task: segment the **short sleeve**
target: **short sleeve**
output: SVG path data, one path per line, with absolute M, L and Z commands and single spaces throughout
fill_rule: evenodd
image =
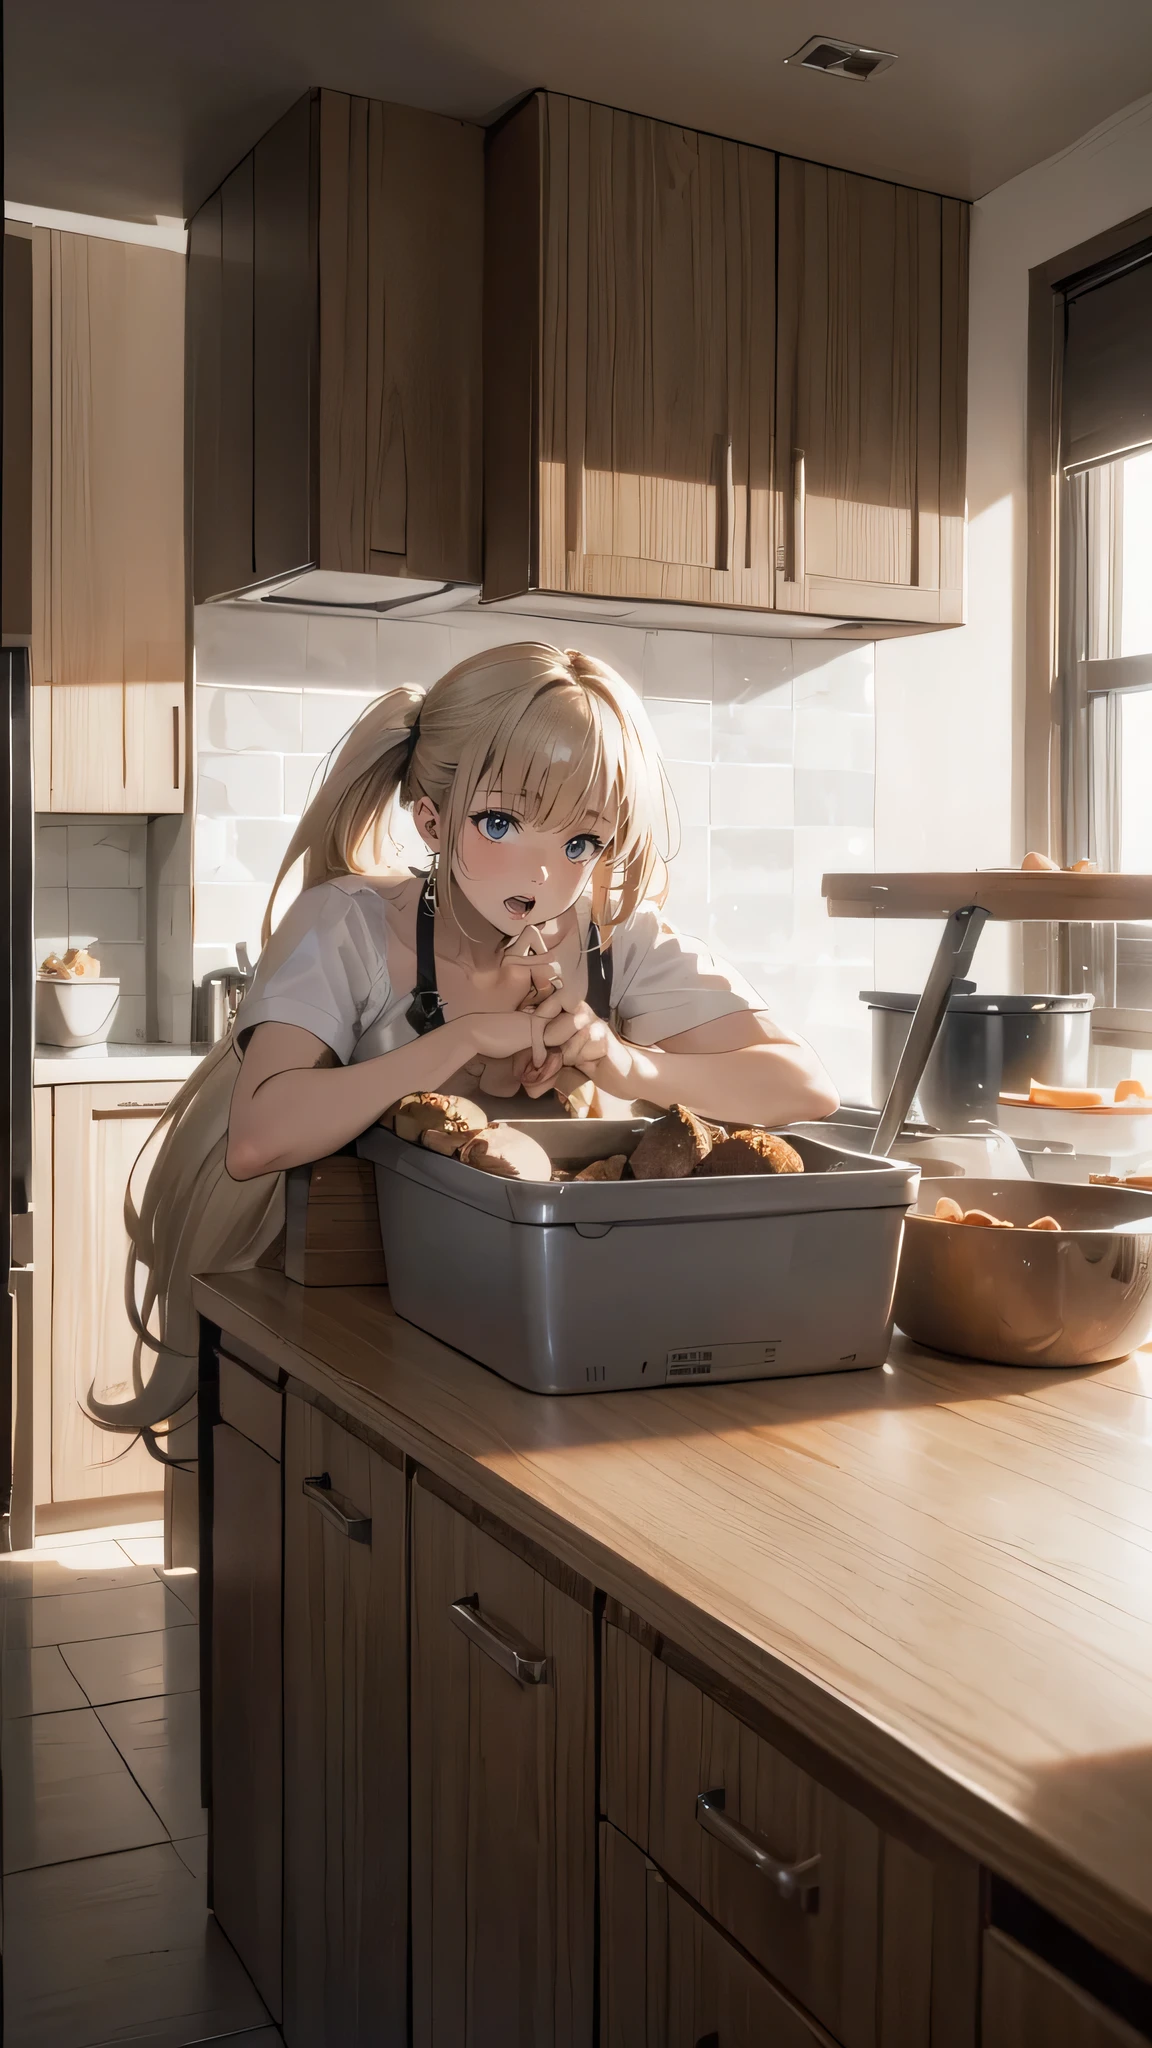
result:
M 610 952 L 612 967 L 612 1003 L 624 1037 L 635 1044 L 652 1045 L 731 1013 L 745 1010 L 763 1012 L 768 1008 L 758 993 L 736 970 L 716 959 L 702 943 L 675 930 L 653 905 L 645 904 L 613 934 Z
M 269 1021 L 290 1024 L 310 1031 L 347 1064 L 362 1033 L 374 1022 L 390 997 L 383 926 L 377 934 L 365 913 L 364 892 L 350 893 L 336 881 L 305 890 L 290 907 L 261 956 L 250 988 L 239 1009 L 236 1034 L 242 1043 L 256 1026 Z

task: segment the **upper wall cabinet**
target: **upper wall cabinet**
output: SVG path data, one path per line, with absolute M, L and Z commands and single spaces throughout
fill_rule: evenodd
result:
M 958 624 L 962 619 L 965 494 L 968 208 L 960 202 L 783 157 L 779 166 L 777 469 L 781 524 L 776 603 L 783 610 L 927 624 Z
M 188 332 L 192 382 L 193 586 L 197 602 L 308 569 L 445 581 L 479 580 L 480 395 L 483 133 L 473 124 L 322 90 L 304 97 L 272 128 L 196 214 L 189 233 Z
M 32 229 L 32 665 L 34 682 L 61 686 L 174 684 L 185 674 L 183 421 L 184 260 L 174 251 L 53 230 Z
M 769 152 L 542 91 L 531 98 L 492 136 L 488 156 L 485 321 L 485 597 L 500 599 L 536 590 L 759 607 L 773 604 L 772 424 L 775 308 L 775 157 Z
M 967 209 L 959 203 L 814 166 L 608 108 L 538 92 L 493 132 L 488 145 L 485 280 L 485 598 L 541 592 L 772 610 L 892 623 L 954 623 L 962 617 Z

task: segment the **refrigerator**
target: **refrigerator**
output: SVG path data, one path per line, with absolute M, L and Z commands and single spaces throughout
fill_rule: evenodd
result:
M 34 1019 L 32 700 L 29 649 L 22 645 L 3 647 L 4 744 L 0 746 L 0 840 L 0 926 L 6 970 L 0 977 L 0 1084 L 4 1154 L 0 1167 L 0 1272 L 7 1277 L 0 1301 L 0 1550 L 27 1547 L 33 1538 L 31 1447 L 32 1391 L 32 1142 Z

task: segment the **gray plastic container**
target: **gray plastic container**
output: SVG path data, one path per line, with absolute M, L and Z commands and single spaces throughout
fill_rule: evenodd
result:
M 887 1356 L 904 1215 L 917 1197 L 919 1168 L 860 1154 L 798 1132 L 793 1138 L 807 1168 L 803 1175 L 758 1175 L 596 1183 L 506 1181 L 418 1147 L 377 1126 L 358 1140 L 358 1154 L 373 1161 L 392 1304 L 409 1321 L 524 1387 L 540 1393 L 573 1393 L 786 1376 L 881 1365 Z M 646 1123 L 562 1120 L 526 1124 L 557 1165 L 576 1166 L 614 1151 L 632 1152 Z

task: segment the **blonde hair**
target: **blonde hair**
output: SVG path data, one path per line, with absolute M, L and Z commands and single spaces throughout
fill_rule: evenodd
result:
M 638 700 L 611 668 L 579 652 L 530 641 L 470 655 L 424 692 L 404 685 L 375 700 L 351 729 L 291 838 L 272 891 L 260 936 L 268 944 L 279 888 L 302 857 L 304 888 L 365 869 L 364 852 L 370 848 L 370 866 L 379 866 L 388 809 L 395 799 L 407 808 L 426 797 L 439 812 L 442 855 L 437 902 L 460 924 L 459 885 L 452 868 L 463 829 L 479 795 L 517 810 L 546 829 L 577 825 L 591 812 L 614 818 L 612 838 L 592 870 L 592 914 L 605 943 L 646 897 L 663 902 L 674 810 L 659 754 Z
M 277 899 L 289 871 L 302 859 L 304 889 L 380 865 L 391 806 L 427 798 L 439 811 L 441 856 L 437 881 L 438 906 L 460 924 L 461 890 L 453 870 L 463 828 L 480 794 L 549 829 L 580 828 L 592 813 L 611 819 L 611 837 L 592 869 L 590 906 L 604 946 L 644 900 L 664 901 L 675 809 L 654 739 L 640 702 L 614 670 L 581 652 L 529 641 L 483 651 L 459 663 L 427 690 L 401 685 L 372 702 L 344 739 L 292 835 L 270 896 L 262 927 L 262 946 L 271 936 Z M 284 1225 L 283 1174 L 236 1182 L 226 1172 L 228 1120 L 240 1055 L 230 1035 L 205 1058 L 168 1107 L 136 1163 L 152 1159 L 151 1172 L 137 1205 L 131 1179 L 124 1209 L 130 1245 L 125 1294 L 136 1337 L 133 1398 L 124 1404 L 87 1400 L 92 1417 L 106 1428 L 147 1430 L 176 1414 L 195 1392 L 198 1328 L 190 1281 L 195 1274 L 251 1268 L 273 1247 Z M 144 1352 L 155 1354 L 152 1374 L 144 1379 Z

